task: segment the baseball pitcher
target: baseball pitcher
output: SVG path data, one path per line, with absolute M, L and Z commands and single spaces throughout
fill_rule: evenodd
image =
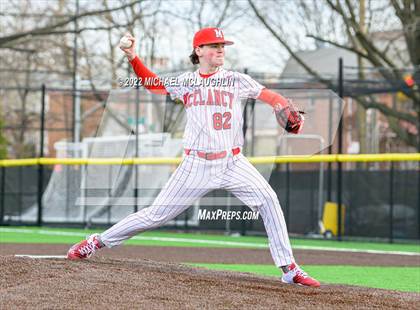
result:
M 254 211 L 258 211 L 262 218 L 268 236 L 270 251 L 275 264 L 283 273 L 281 278 L 282 282 L 315 287 L 319 287 L 320 283 L 302 270 L 294 259 L 282 210 L 276 194 L 269 184 L 241 152 L 244 141 L 242 128 L 243 122 L 241 100 L 248 98 L 258 99 L 272 106 L 279 123 L 287 132 L 297 134 L 301 131 L 304 121 L 303 113 L 297 110 L 290 101 L 278 94 L 269 90 L 245 74 L 224 69 L 225 46 L 232 45 L 232 41 L 225 40 L 223 32 L 220 28 L 205 28 L 198 31 L 193 38 L 193 50 L 189 60 L 200 67 L 196 71 L 184 73 L 177 77 L 176 83 L 166 83 L 147 68 L 135 53 L 136 39 L 128 34 L 120 47 L 125 53 L 140 81 L 153 81 L 153 83 L 143 83 L 144 87 L 156 94 L 169 95 L 175 100 L 182 102 L 186 111 L 187 121 L 183 139 L 185 154 L 181 163 L 150 206 L 128 216 L 102 233 L 92 235 L 71 247 L 67 255 L 68 259 L 78 260 L 90 257 L 100 248 L 117 246 L 136 234 L 158 227 L 171 220 L 184 211 L 198 199 L 214 189 L 223 189 L 229 191 Z

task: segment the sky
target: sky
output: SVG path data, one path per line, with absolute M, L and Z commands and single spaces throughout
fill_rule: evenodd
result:
M 280 74 L 289 56 L 285 50 L 261 24 L 256 18 L 245 0 L 239 0 L 234 2 L 236 6 L 248 8 L 245 16 L 232 19 L 236 12 L 228 12 L 227 20 L 231 19 L 227 27 L 223 28 L 226 38 L 233 40 L 235 44 L 226 48 L 226 62 L 225 67 L 237 70 L 249 69 L 251 71 L 276 73 Z M 168 18 L 168 14 L 159 16 L 159 30 L 156 35 L 157 56 L 170 58 L 168 70 L 176 68 L 182 60 L 187 61 L 192 49 L 191 44 L 194 33 L 199 27 L 194 28 L 179 17 Z M 194 2 L 190 0 L 162 0 L 160 9 L 174 13 L 185 18 L 195 18 L 196 11 L 190 12 L 190 9 Z M 51 0 L 30 0 L 31 10 L 24 13 L 40 13 L 45 14 L 45 18 L 32 27 L 46 25 L 52 21 L 46 16 L 54 13 L 46 11 L 44 7 L 58 6 L 60 2 Z M 107 50 L 107 41 L 102 39 L 107 33 L 103 31 L 84 31 L 83 37 L 88 38 L 93 50 Z M 211 22 L 219 17 L 211 6 L 206 4 L 202 15 L 203 19 L 209 26 L 213 26 Z M 80 11 L 87 11 L 99 9 L 95 1 L 79 0 Z M 303 34 L 304 30 L 297 20 L 290 21 L 282 26 L 287 30 L 299 31 Z M 275 3 L 283 10 L 279 12 L 272 12 L 276 18 L 287 11 L 290 1 L 280 0 Z M 88 18 L 81 19 L 78 27 L 95 26 L 94 18 Z M 69 14 L 75 10 L 75 0 L 63 1 Z M 145 1 L 144 3 L 151 6 L 151 10 L 146 8 L 144 13 L 148 14 L 153 11 L 156 0 L 152 1 Z M 123 25 L 124 21 L 124 14 L 113 12 L 114 16 L 118 16 L 117 21 Z M 270 6 L 270 1 L 257 1 L 259 7 Z M 109 7 L 121 6 L 120 2 L 109 0 Z M 6 11 L 17 12 L 19 9 L 10 4 Z M 138 52 L 141 56 L 146 56 L 147 51 L 139 46 Z M 21 23 L 31 26 L 29 21 L 22 17 Z M 12 3 L 19 4 L 19 0 L 12 0 Z M 8 33 L 7 29 L 2 29 L 2 33 Z M 53 36 L 44 39 L 54 39 Z M 117 43 L 119 38 L 114 38 Z M 225 4 L 221 1 L 216 3 Z M 55 37 L 60 40 L 59 36 Z
M 226 63 L 224 67 L 241 71 L 246 68 L 252 71 L 280 74 L 282 71 L 289 56 L 288 52 L 280 44 L 268 31 L 254 15 L 246 0 L 238 0 L 234 2 L 236 6 L 247 8 L 245 15 L 230 21 L 227 27 L 223 28 L 226 38 L 236 42 L 233 46 L 226 47 Z M 158 16 L 159 31 L 155 35 L 157 49 L 156 56 L 169 58 L 168 71 L 178 68 L 181 61 L 187 61 L 192 49 L 191 44 L 194 32 L 198 30 L 198 26 L 194 28 L 182 19 L 167 14 Z M 259 8 L 265 8 L 265 12 L 271 19 L 271 24 L 281 24 L 284 32 L 283 36 L 290 41 L 294 41 L 294 50 L 301 50 L 315 47 L 311 38 L 305 38 L 306 32 L 301 19 L 296 15 L 296 0 L 266 0 L 262 1 L 254 0 Z M 184 18 L 196 19 L 196 11 L 189 12 L 192 5 L 196 3 L 190 0 L 162 0 L 160 9 L 173 13 Z M 107 34 L 102 31 L 85 31 L 82 36 L 88 38 L 93 50 L 100 50 L 107 51 L 107 41 L 102 38 Z M 216 20 L 218 16 L 208 0 L 202 15 L 203 19 L 211 27 L 211 20 Z M 45 6 L 58 5 L 59 2 L 52 2 L 45 0 L 32 0 L 33 12 L 45 12 Z M 98 9 L 95 1 L 79 0 L 81 11 Z M 141 7 L 147 15 L 154 10 L 157 0 L 144 2 Z M 80 26 L 95 26 L 93 18 L 83 18 L 80 22 Z M 69 0 L 64 2 L 70 13 L 74 8 L 75 0 Z M 139 44 L 138 52 L 140 56 L 147 56 L 146 46 Z M 124 14 L 115 13 L 118 23 L 125 23 Z M 113 7 L 120 6 L 120 2 L 109 0 L 109 5 Z M 227 20 L 232 19 L 236 12 L 228 12 Z M 48 24 L 48 18 L 44 18 L 42 24 Z M 373 3 L 385 3 L 381 0 L 377 0 Z M 334 35 L 335 29 L 331 29 L 330 33 Z M 137 35 L 144 30 L 138 29 Z M 224 1 L 216 2 L 223 5 Z M 150 23 L 150 18 L 144 22 Z M 115 43 L 120 39 L 115 37 Z M 19 0 L 12 0 L 19 4 Z M 152 6 L 148 10 L 147 5 Z M 117 51 L 116 55 L 122 55 Z M 375 25 L 379 21 L 374 21 Z
M 234 41 L 234 45 L 225 47 L 227 61 L 224 67 L 234 66 L 234 69 L 242 70 L 247 67 L 250 71 L 280 73 L 283 68 L 288 57 L 287 53 L 265 28 L 254 18 L 253 21 L 245 17 L 234 20 L 227 28 L 222 28 L 226 39 Z M 175 66 L 182 60 L 188 59 L 192 49 L 191 43 L 194 33 L 198 28 L 193 30 L 183 21 L 174 18 L 168 22 L 168 31 L 158 36 L 159 56 L 168 56 L 171 60 L 172 66 Z M 162 6 L 177 13 L 182 11 L 190 5 L 190 1 L 164 1 Z M 204 16 L 212 13 L 204 11 Z M 229 59 L 234 59 L 230 63 Z

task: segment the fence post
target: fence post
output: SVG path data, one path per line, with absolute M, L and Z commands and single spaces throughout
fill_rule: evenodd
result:
M 4 214 L 5 196 L 5 179 L 6 170 L 4 166 L 2 167 L 1 168 L 1 179 L 0 198 L 0 225 L 3 225 Z
M 332 141 L 332 130 L 331 126 L 333 118 L 333 106 L 332 108 L 333 102 L 330 94 L 329 99 L 329 117 L 328 115 L 329 123 L 328 140 L 330 144 L 329 143 L 328 150 L 328 154 L 332 154 L 333 150 Z M 332 200 L 332 163 L 328 161 L 327 168 L 327 201 L 331 202 Z
M 286 226 L 290 231 L 290 164 L 288 161 L 286 164 L 286 199 L 285 214 Z
M 72 132 L 73 142 L 79 142 L 80 138 L 80 96 L 78 92 L 79 87 L 78 78 L 78 28 L 79 30 L 78 24 L 78 20 L 76 17 L 74 20 L 74 29 L 73 46 L 72 61 L 73 59 L 72 86 L 72 113 L 73 111 L 72 120 L 72 126 L 73 124 Z M 75 16 L 79 15 L 79 0 L 75 0 Z
M 38 204 L 37 223 L 38 227 L 42 225 L 42 212 L 43 210 L 42 201 L 44 174 L 44 169 L 42 164 L 38 164 L 38 187 L 37 198 Z M 44 141 L 45 119 L 45 104 L 46 88 L 44 83 L 41 89 L 41 103 L 40 126 L 40 153 L 39 157 L 42 158 L 44 155 Z
M 418 183 L 417 190 L 418 195 L 417 202 L 417 215 L 418 235 L 418 239 L 420 239 L 420 164 L 418 164 L 417 177 L 418 180 L 417 185 Z M 418 128 L 420 128 L 420 121 L 419 124 Z M 419 114 L 420 116 L 420 113 Z M 419 139 L 420 141 L 420 138 Z M 420 146 L 420 143 L 419 144 Z
M 139 129 L 140 107 L 140 89 L 139 82 L 138 80 L 136 84 L 135 103 L 135 135 L 136 133 L 135 140 L 135 157 L 138 158 L 139 156 Z M 134 184 L 134 213 L 138 212 L 138 195 L 139 197 L 138 188 L 138 164 L 134 164 L 134 179 L 135 177 Z
M 418 192 L 417 199 L 417 216 L 418 234 L 418 239 L 420 239 L 420 165 L 418 162 L 417 171 L 417 178 L 418 180 L 417 185 L 418 183 L 417 189 L 418 187 L 417 194 Z M 419 152 L 420 154 L 420 135 L 418 135 L 418 137 L 417 152 Z M 418 113 L 418 119 L 417 130 L 420 131 L 420 113 Z
M 246 134 L 247 132 L 249 119 L 248 118 L 248 106 L 250 102 L 251 104 L 251 100 L 252 99 L 248 98 L 245 104 L 243 112 L 243 126 L 242 131 L 243 129 L 244 144 L 244 148 L 245 146 L 248 151 L 248 145 L 246 139 Z M 245 220 L 241 220 L 241 235 L 245 237 L 247 230 L 247 224 Z M 241 214 L 244 214 L 245 209 L 246 210 L 244 205 L 242 205 L 241 208 Z M 248 74 L 248 70 L 246 67 L 244 70 L 244 74 Z M 254 142 L 252 141 L 251 147 Z
M 395 163 L 391 162 L 390 169 L 390 183 L 389 192 L 390 190 L 389 199 L 390 208 L 389 211 L 389 236 L 390 241 L 388 242 L 393 243 L 393 214 L 394 202 L 393 191 L 394 171 L 394 164 Z
M 337 223 L 338 227 L 337 228 L 337 238 L 340 242 L 342 239 L 342 181 L 342 162 L 337 163 L 338 168 L 337 173 L 337 216 L 338 214 Z M 341 113 L 342 108 L 343 92 L 343 59 L 339 57 L 339 73 L 338 90 L 340 99 L 339 104 L 339 112 Z M 342 154 L 343 124 L 343 119 L 341 118 L 339 122 L 338 145 L 338 154 Z
M 252 138 L 251 143 L 251 151 L 250 149 L 251 156 L 255 156 L 255 107 L 256 101 L 255 99 L 251 99 L 251 111 L 250 109 L 251 117 L 251 122 L 252 126 L 251 135 Z

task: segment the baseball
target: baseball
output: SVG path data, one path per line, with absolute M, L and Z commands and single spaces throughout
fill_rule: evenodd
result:
M 127 38 L 129 37 L 125 36 L 121 38 L 119 43 L 120 47 L 126 49 L 131 47 L 132 45 L 132 41 Z

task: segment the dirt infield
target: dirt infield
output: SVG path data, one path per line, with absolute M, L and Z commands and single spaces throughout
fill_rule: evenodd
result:
M 125 309 L 234 309 L 267 308 L 274 309 L 285 308 L 289 309 L 300 308 L 346 309 L 353 308 L 397 308 L 414 309 L 420 302 L 420 294 L 353 287 L 349 286 L 325 285 L 318 289 L 282 284 L 278 279 L 225 271 L 221 272 L 189 267 L 173 263 L 159 262 L 144 260 L 123 260 L 97 257 L 89 261 L 75 262 L 54 259 L 46 260 L 0 256 L 1 285 L 0 292 L 1 299 L 0 306 L 5 309 L 51 308 L 70 309 L 78 308 Z
M 0 301 L 0 309 L 52 308 L 69 309 L 79 308 L 124 309 L 232 309 L 267 308 L 271 309 L 316 308 L 340 309 L 361 308 L 415 308 L 420 302 L 420 294 L 336 285 L 324 285 L 318 289 L 300 287 L 283 284 L 278 279 L 242 273 L 214 271 L 180 265 L 175 262 L 254 263 L 271 264 L 269 250 L 197 248 L 173 248 L 126 246 L 111 250 L 102 250 L 91 260 L 79 262 L 55 259 L 46 259 L 16 258 L 11 254 L 21 254 L 64 255 L 69 245 L 27 244 L 2 244 L 0 248 L 0 272 L 1 276 Z M 341 264 L 386 265 L 392 262 L 403 266 L 418 265 L 418 257 L 348 253 L 311 251 L 295 251 L 297 257 L 302 264 Z

